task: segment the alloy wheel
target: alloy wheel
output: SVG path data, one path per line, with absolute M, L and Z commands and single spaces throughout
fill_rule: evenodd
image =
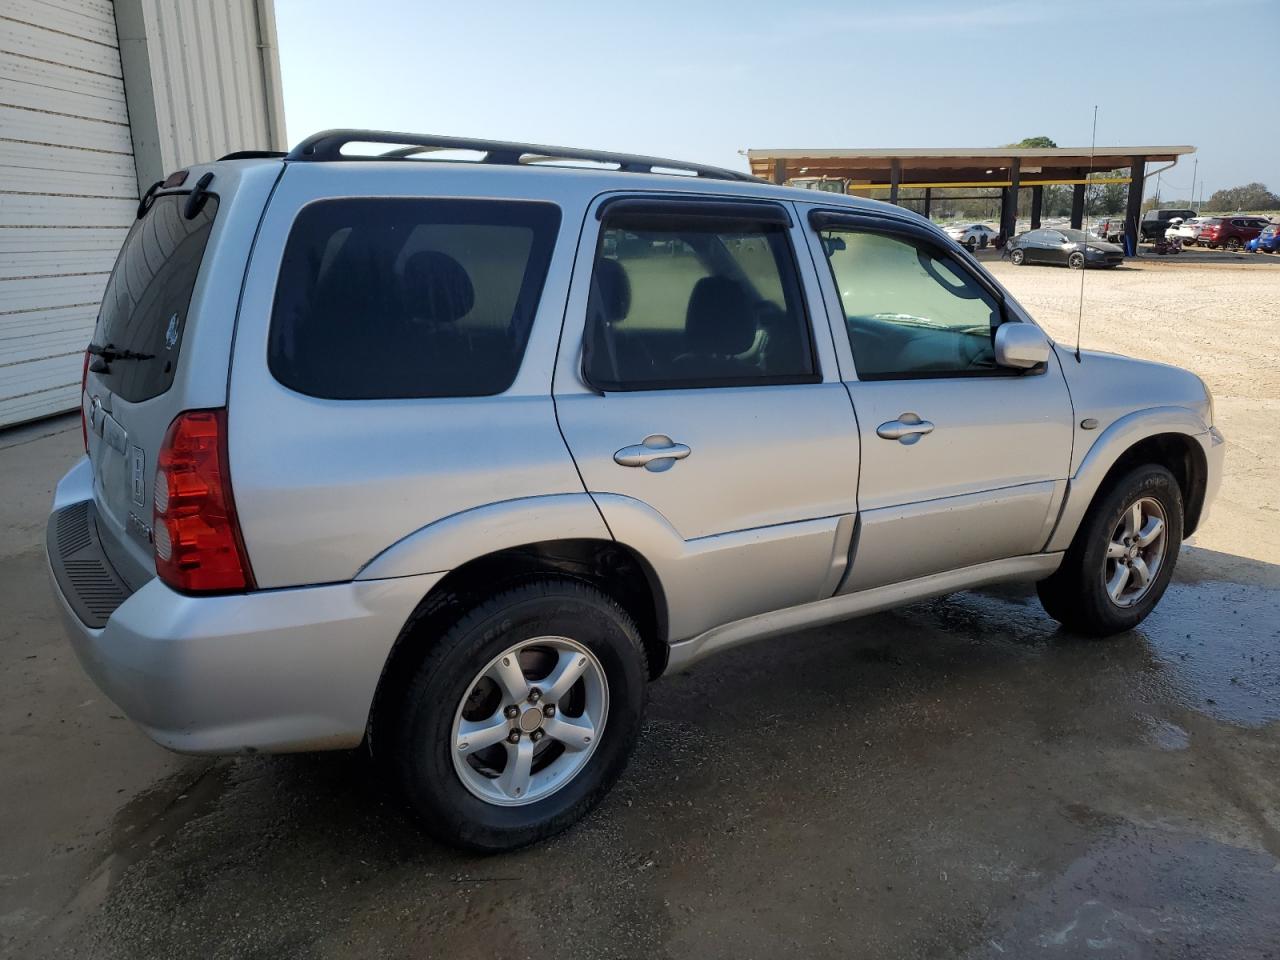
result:
M 1167 543 L 1165 511 L 1157 500 L 1147 497 L 1139 499 L 1126 508 L 1112 534 L 1107 546 L 1102 574 L 1105 589 L 1112 602 L 1120 607 L 1131 607 L 1145 597 L 1156 580 L 1164 562 Z
M 538 802 L 566 785 L 585 767 L 600 739 L 608 715 L 608 686 L 601 662 L 583 645 L 569 638 L 546 636 L 520 641 L 496 657 L 474 677 L 456 710 L 450 747 L 455 770 L 466 789 L 480 799 L 499 806 L 517 806 Z

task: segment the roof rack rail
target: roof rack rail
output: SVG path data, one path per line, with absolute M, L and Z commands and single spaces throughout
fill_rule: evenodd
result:
M 419 154 L 445 150 L 465 150 L 484 153 L 481 163 L 511 165 L 522 165 L 568 160 L 616 164 L 621 171 L 643 173 L 681 171 L 704 178 L 736 181 L 763 182 L 751 174 L 729 169 L 655 157 L 535 144 L 372 130 L 334 129 L 312 135 L 297 145 L 284 158 L 290 161 L 333 161 L 411 159 Z M 380 154 L 365 156 L 344 154 L 341 149 L 349 143 L 366 143 L 397 145 L 396 149 Z
M 228 153 L 218 158 L 219 161 L 250 159 L 284 158 L 287 154 L 283 151 L 251 150 L 244 150 Z

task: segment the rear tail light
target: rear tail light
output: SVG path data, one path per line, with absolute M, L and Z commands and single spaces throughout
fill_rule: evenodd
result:
M 88 453 L 87 429 L 87 418 L 85 408 L 85 403 L 87 388 L 87 376 L 90 358 L 90 353 L 86 349 L 83 360 L 80 401 L 80 407 L 82 431 L 82 439 L 85 452 Z
M 157 460 L 154 503 L 154 537 L 156 572 L 162 580 L 176 590 L 191 593 L 235 592 L 253 589 L 255 584 L 237 519 L 228 469 L 226 409 L 185 411 L 170 424 Z

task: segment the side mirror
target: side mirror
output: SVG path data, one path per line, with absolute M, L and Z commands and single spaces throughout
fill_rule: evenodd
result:
M 1050 343 L 1042 331 L 1033 324 L 1018 322 L 1005 322 L 997 328 L 994 341 L 995 360 L 998 366 L 1023 369 L 1029 369 L 1048 362 L 1050 351 Z

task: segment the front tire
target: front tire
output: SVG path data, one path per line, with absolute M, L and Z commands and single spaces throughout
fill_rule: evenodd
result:
M 1121 477 L 1091 505 L 1057 572 L 1037 584 L 1038 595 L 1047 613 L 1070 631 L 1101 638 L 1128 630 L 1142 622 L 1160 600 L 1172 576 L 1182 538 L 1184 509 L 1180 488 L 1171 472 L 1160 465 L 1149 464 L 1138 467 Z
M 1017 266 L 1023 265 L 1025 262 L 1025 254 L 1023 250 L 1019 249 L 1016 249 L 1010 252 L 1010 259 L 1011 263 Z
M 634 621 L 615 601 L 586 583 L 562 576 L 540 576 L 501 592 L 472 609 L 436 638 L 423 638 L 431 644 L 386 724 L 385 736 L 394 742 L 393 765 L 408 801 L 430 833 L 446 843 L 481 852 L 507 851 L 550 837 L 582 818 L 603 798 L 623 770 L 639 735 L 647 686 L 647 658 Z

